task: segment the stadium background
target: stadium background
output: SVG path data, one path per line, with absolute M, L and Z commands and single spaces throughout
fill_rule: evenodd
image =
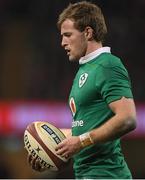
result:
M 67 104 L 67 100 L 73 79 L 78 68 L 78 64 L 71 64 L 60 45 L 61 40 L 56 26 L 57 18 L 60 12 L 67 6 L 69 2 L 78 2 L 66 0 L 61 1 L 57 0 L 1 0 L 0 3 L 0 153 L 0 178 L 16 178 L 20 179 L 27 178 L 73 178 L 72 166 L 71 165 L 59 173 L 36 173 L 30 169 L 26 161 L 26 153 L 23 147 L 23 133 L 28 123 L 37 120 L 45 120 L 53 123 L 59 127 L 66 128 L 71 127 L 71 116 Z M 132 82 L 134 96 L 137 108 L 138 126 L 135 131 L 122 139 L 122 148 L 129 166 L 132 171 L 134 178 L 145 178 L 145 88 L 145 12 L 145 0 L 95 0 L 91 2 L 97 2 L 103 10 L 108 27 L 108 36 L 105 45 L 111 46 L 113 53 L 121 57 L 129 72 Z

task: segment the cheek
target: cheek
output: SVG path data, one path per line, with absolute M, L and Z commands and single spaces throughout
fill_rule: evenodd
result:
M 84 51 L 86 51 L 87 43 L 83 40 L 76 40 L 74 43 L 74 49 L 76 53 L 81 55 L 82 57 L 84 55 Z
M 77 49 L 78 53 L 79 53 L 80 57 L 85 56 L 87 48 L 87 43 L 85 41 L 81 41 L 80 40 L 79 45 Z

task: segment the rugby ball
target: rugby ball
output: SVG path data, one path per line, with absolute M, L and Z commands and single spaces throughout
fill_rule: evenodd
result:
M 24 142 L 25 148 L 28 152 L 30 154 L 41 162 L 39 163 L 48 170 L 57 171 L 61 169 L 65 166 L 68 161 L 68 159 L 64 157 L 57 155 L 55 149 L 58 144 L 67 137 L 65 137 L 65 136 L 60 129 L 57 128 L 53 125 L 47 122 L 43 122 L 39 121 L 40 122 L 33 122 L 27 126 L 27 127 L 24 133 Z

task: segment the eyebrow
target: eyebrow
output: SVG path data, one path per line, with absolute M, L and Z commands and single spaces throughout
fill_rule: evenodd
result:
M 72 32 L 65 32 L 60 35 L 62 36 L 67 36 L 72 34 Z

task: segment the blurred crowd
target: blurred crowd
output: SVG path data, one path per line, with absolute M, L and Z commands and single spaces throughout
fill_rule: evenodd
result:
M 61 47 L 61 37 L 56 25 L 59 13 L 70 3 L 77 2 L 76 0 L 4 0 L 0 0 L 0 101 L 13 100 L 42 100 L 67 101 L 72 82 L 79 65 L 76 63 L 70 63 L 64 51 Z M 127 68 L 131 78 L 135 101 L 140 103 L 145 102 L 145 74 L 144 76 L 145 62 L 145 0 L 92 0 L 90 1 L 96 3 L 101 7 L 106 18 L 106 23 L 108 27 L 108 35 L 104 44 L 104 46 L 110 46 L 113 53 L 120 57 Z M 13 146 L 18 143 L 14 137 L 14 141 L 0 138 L 0 148 L 3 155 L 0 159 L 0 178 L 9 178 L 13 177 L 18 178 L 25 178 L 34 176 L 33 172 L 28 167 L 22 145 L 21 151 L 17 147 L 14 151 Z M 145 142 L 140 140 L 133 141 L 129 140 L 125 145 L 126 152 L 129 164 L 134 172 L 134 177 L 144 177 L 144 159 L 141 160 L 138 156 L 134 157 L 135 153 L 139 155 L 144 153 Z M 66 173 L 58 177 L 65 178 Z M 18 171 L 18 167 L 24 171 Z M 1 140 L 4 140 L 5 147 Z M 10 142 L 14 145 L 10 147 Z M 71 172 L 67 174 L 72 175 Z M 22 143 L 22 138 L 20 142 Z M 138 147 L 137 149 L 133 147 Z

